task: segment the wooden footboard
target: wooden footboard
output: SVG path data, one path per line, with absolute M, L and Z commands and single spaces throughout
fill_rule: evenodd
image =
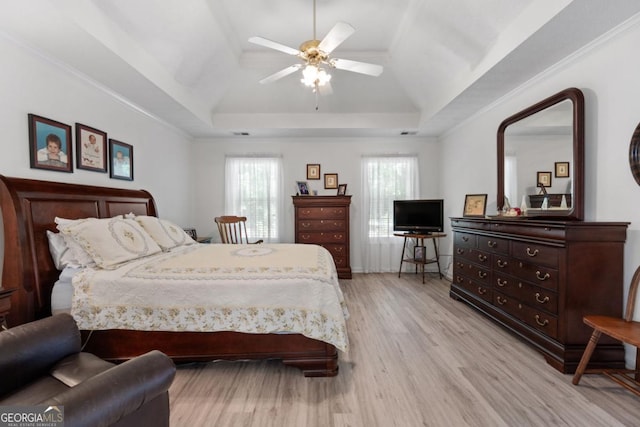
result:
M 118 330 L 108 330 L 104 331 L 82 331 L 84 350 L 105 359 L 115 361 L 126 360 L 154 349 L 160 350 L 177 362 L 228 360 L 279 359 L 286 365 L 298 368 L 308 377 L 329 377 L 338 375 L 338 358 L 337 349 L 332 345 L 297 334 L 253 334 L 234 332 L 169 332 Z

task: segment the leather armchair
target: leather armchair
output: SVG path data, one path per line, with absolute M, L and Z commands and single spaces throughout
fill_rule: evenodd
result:
M 168 390 L 175 376 L 175 365 L 167 356 L 159 351 L 152 351 L 118 365 L 103 360 L 90 353 L 81 352 L 81 342 L 80 333 L 73 318 L 67 314 L 58 314 L 53 316 L 9 329 L 0 333 L 0 405 L 31 405 L 64 406 L 64 426 L 139 426 L 144 425 L 169 426 L 169 399 Z

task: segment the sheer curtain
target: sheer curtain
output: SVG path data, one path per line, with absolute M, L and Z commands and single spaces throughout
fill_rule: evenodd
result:
M 419 176 L 417 155 L 407 155 L 405 156 L 363 157 L 361 166 L 363 195 L 361 199 L 363 248 L 363 266 L 364 272 L 386 272 L 397 271 L 400 265 L 400 260 L 404 239 L 393 235 L 393 200 L 404 200 L 415 199 L 419 197 Z
M 504 161 L 504 195 L 507 197 L 511 207 L 520 207 L 521 201 L 517 199 L 518 187 L 517 176 L 517 162 L 515 156 L 506 155 Z
M 239 157 L 227 156 L 225 163 L 225 215 L 247 216 L 247 233 L 250 240 L 262 239 L 266 242 L 278 242 L 281 238 L 282 222 L 284 215 L 283 203 L 284 197 L 282 174 L 282 158 L 274 156 L 263 156 Z

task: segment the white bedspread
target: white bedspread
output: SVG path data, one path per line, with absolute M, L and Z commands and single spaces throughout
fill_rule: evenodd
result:
M 128 263 L 116 270 L 86 269 L 73 276 L 74 294 L 71 313 L 82 330 L 120 329 L 209 332 L 214 331 L 233 331 L 251 333 L 297 333 L 332 344 L 341 351 L 348 351 L 346 320 L 348 315 L 332 258 L 328 251 L 320 246 L 287 244 L 236 245 L 211 244 L 179 247 L 171 251 Z

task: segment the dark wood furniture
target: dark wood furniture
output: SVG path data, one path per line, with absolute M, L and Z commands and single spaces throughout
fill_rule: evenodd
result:
M 623 262 L 627 223 L 616 223 L 514 219 L 452 218 L 452 229 L 454 233 L 454 268 L 450 296 L 467 303 L 499 323 L 529 343 L 543 354 L 549 364 L 564 373 L 574 373 L 592 332 L 582 323 L 583 315 L 595 313 L 621 318 L 623 294 Z M 596 348 L 591 359 L 590 368 L 624 368 L 624 349 L 618 341 L 604 338 Z
M 442 279 L 442 274 L 439 262 L 439 257 L 436 239 L 446 237 L 446 234 L 442 233 L 421 234 L 417 233 L 394 233 L 394 236 L 403 237 L 404 239 L 403 248 L 401 256 L 400 267 L 398 277 L 400 277 L 402 270 L 403 263 L 415 264 L 416 268 L 416 272 L 421 269 L 422 277 L 422 282 L 424 285 L 425 267 L 428 264 L 436 263 L 438 270 L 439 278 Z M 421 247 L 423 252 L 418 257 L 416 254 L 414 248 L 414 253 L 407 256 L 405 254 L 408 244 L 411 239 L 416 239 L 416 243 L 415 248 Z M 426 258 L 426 247 L 424 243 L 425 239 L 432 240 L 435 253 L 434 258 Z
M 6 289 L 0 288 L 0 329 L 7 329 L 7 323 L 6 319 L 11 310 L 11 295 L 15 289 Z
M 2 282 L 16 284 L 18 288 L 11 297 L 12 310 L 7 319 L 10 327 L 50 315 L 50 299 L 52 287 L 59 274 L 54 265 L 49 253 L 46 230 L 55 231 L 54 217 L 58 216 L 67 218 L 106 217 L 132 212 L 138 215 L 157 215 L 156 204 L 151 194 L 145 191 L 69 184 L 0 176 L 0 205 L 3 217 L 5 246 Z M 248 334 L 233 332 L 146 332 L 126 330 L 83 331 L 88 340 L 85 350 L 110 361 L 129 359 L 154 349 L 160 350 L 176 361 L 190 361 L 262 359 L 281 359 L 284 364 L 300 368 L 306 376 L 335 376 L 338 372 L 338 350 L 332 345 L 297 334 Z
M 624 318 L 613 317 L 596 314 L 584 316 L 584 323 L 593 329 L 592 335 L 581 359 L 572 381 L 573 385 L 578 385 L 583 374 L 603 374 L 640 397 L 640 350 L 640 322 L 633 320 L 638 287 L 640 283 L 640 266 L 635 272 L 629 290 Z M 598 342 L 603 334 L 636 347 L 636 356 L 635 369 L 631 370 L 623 369 L 586 369 Z
M 545 198 L 546 197 L 548 201 L 548 207 L 561 207 L 562 203 L 562 197 L 564 196 L 566 203 L 567 207 L 571 208 L 572 202 L 571 193 L 566 193 L 564 194 L 549 194 L 545 195 L 541 194 L 537 195 L 529 195 L 529 203 L 531 208 L 541 208 L 542 205 Z
M 351 196 L 292 196 L 295 212 L 295 243 L 309 243 L 321 245 L 329 251 L 333 257 L 337 269 L 338 277 L 342 279 L 352 279 L 350 263 L 349 214 Z

